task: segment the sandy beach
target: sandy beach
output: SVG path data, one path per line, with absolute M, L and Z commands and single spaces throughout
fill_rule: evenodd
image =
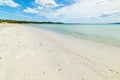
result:
M 61 34 L 60 34 L 46 30 L 29 26 L 26 26 L 18 24 L 0 24 L 0 80 L 120 80 L 120 47 L 117 47 L 104 44 L 92 41 L 81 39 L 76 38 L 69 36 Z

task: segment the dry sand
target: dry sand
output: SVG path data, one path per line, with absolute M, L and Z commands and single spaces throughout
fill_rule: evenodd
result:
M 0 24 L 0 80 L 120 80 L 120 48 L 107 45 L 95 42 L 92 42 L 87 40 L 79 39 L 64 35 L 59 34 L 45 30 L 37 28 L 31 27 L 15 24 Z

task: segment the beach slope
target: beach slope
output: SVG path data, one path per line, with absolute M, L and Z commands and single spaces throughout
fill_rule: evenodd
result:
M 120 49 L 119 47 L 115 47 L 92 41 L 87 40 L 79 39 L 65 35 L 38 28 L 16 24 L 0 24 L 0 80 L 120 80 Z

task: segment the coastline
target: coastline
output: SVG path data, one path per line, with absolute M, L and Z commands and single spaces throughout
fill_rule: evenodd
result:
M 18 24 L 0 24 L 0 29 L 2 25 L 2 28 L 0 31 L 0 57 L 1 57 L 0 61 L 2 61 L 0 64 L 2 68 L 0 70 L 0 74 L 3 76 L 0 76 L 0 80 L 24 80 L 26 79 L 31 80 L 35 79 L 40 80 L 88 80 L 119 80 L 120 78 L 120 58 L 119 60 L 120 54 L 120 48 L 118 47 L 111 46 L 85 40 L 75 38 L 64 35 L 55 34 L 54 32 L 50 32 L 46 30 L 40 29 L 41 28 L 28 27 Z M 7 25 L 4 29 L 3 26 Z

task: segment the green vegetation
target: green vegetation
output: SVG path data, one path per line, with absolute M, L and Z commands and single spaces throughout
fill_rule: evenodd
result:
M 8 20 L 0 19 L 0 23 L 13 23 L 26 24 L 64 24 L 60 22 L 41 22 L 31 21 L 27 21 L 15 20 Z

